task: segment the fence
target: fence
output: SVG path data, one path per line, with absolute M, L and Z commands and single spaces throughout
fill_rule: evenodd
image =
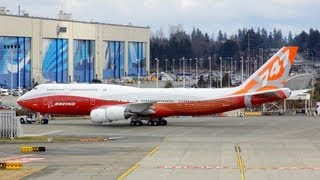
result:
M 1 110 L 0 113 L 0 137 L 5 138 L 10 138 L 17 137 L 18 135 L 18 122 L 16 118 L 16 112 L 13 110 Z

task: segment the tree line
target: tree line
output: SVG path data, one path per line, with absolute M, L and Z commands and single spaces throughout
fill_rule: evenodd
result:
M 207 68 L 209 63 L 208 58 L 212 58 L 212 67 L 217 67 L 220 58 L 225 59 L 228 61 L 232 60 L 239 61 L 241 57 L 248 59 L 265 60 L 277 50 L 283 46 L 288 45 L 294 45 L 299 46 L 299 52 L 307 55 L 307 59 L 315 60 L 319 58 L 320 48 L 320 32 L 316 29 L 309 29 L 309 32 L 301 31 L 301 33 L 293 35 L 291 31 L 285 36 L 280 29 L 274 28 L 272 32 L 268 32 L 265 28 L 255 28 L 246 29 L 248 28 L 238 29 L 237 33 L 229 35 L 226 33 L 220 30 L 217 35 L 210 35 L 201 31 L 199 28 L 194 27 L 191 33 L 189 35 L 180 24 L 169 28 L 169 37 L 166 37 L 161 29 L 153 33 L 150 40 L 150 48 L 151 68 L 155 70 L 156 58 L 160 59 L 159 66 L 163 71 L 167 62 L 165 61 L 169 61 L 170 67 L 168 64 L 167 69 L 170 70 L 173 62 L 175 65 L 175 69 L 178 68 L 180 62 L 178 60 L 182 58 L 191 59 L 196 58 L 203 61 L 203 66 Z M 174 59 L 177 61 L 171 61 Z

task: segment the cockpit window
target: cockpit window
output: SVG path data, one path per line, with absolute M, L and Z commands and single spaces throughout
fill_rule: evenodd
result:
M 33 90 L 37 90 L 38 88 L 39 87 L 34 87 Z

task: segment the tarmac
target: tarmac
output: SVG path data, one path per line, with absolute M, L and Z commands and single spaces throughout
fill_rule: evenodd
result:
M 296 115 L 298 116 L 269 116 L 247 117 L 195 117 L 167 118 L 168 126 L 149 126 L 133 127 L 129 126 L 129 121 L 124 121 L 101 125 L 92 124 L 89 119 L 60 120 L 51 120 L 48 125 L 34 124 L 24 124 L 23 128 L 26 135 L 45 135 L 49 138 L 53 138 L 53 142 L 44 143 L 12 144 L 0 144 L 0 159 L 10 159 L 24 161 L 23 170 L 11 170 L 13 171 L 34 170 L 18 176 L 18 178 L 29 179 L 137 179 L 211 179 L 223 180 L 246 179 L 260 180 L 287 179 L 293 180 L 297 179 L 320 179 L 320 138 L 320 117 L 312 116 Z M 22 145 L 45 146 L 47 151 L 25 154 L 20 153 L 19 149 Z M 78 137 L 84 141 L 55 142 L 54 138 L 58 136 L 71 137 Z M 104 138 L 104 141 L 90 141 L 95 138 Z M 3 177 L 4 170 L 0 172 L 0 177 Z

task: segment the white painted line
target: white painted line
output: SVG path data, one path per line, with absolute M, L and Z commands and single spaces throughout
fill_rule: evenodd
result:
M 55 131 L 51 131 L 46 133 L 38 134 L 25 134 L 24 136 L 32 137 L 37 136 L 42 136 L 50 134 L 57 133 L 62 131 L 64 130 L 57 130 Z

